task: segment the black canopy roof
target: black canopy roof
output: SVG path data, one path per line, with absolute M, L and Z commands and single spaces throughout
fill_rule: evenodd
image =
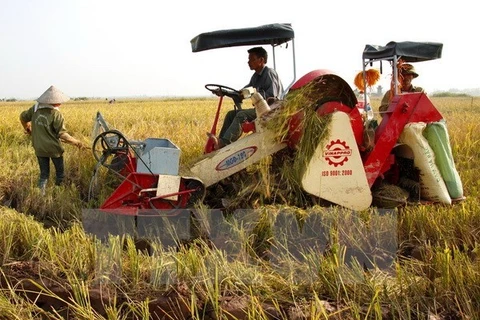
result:
M 373 60 L 378 59 L 389 60 L 393 60 L 393 56 L 395 55 L 407 62 L 417 62 L 437 59 L 441 57 L 443 45 L 442 43 L 428 42 L 413 42 L 409 41 L 403 42 L 393 42 L 393 41 L 384 46 L 370 45 L 366 44 L 363 54 L 363 58 Z
M 279 45 L 288 42 L 294 38 L 294 32 L 290 23 L 276 23 L 256 27 L 235 29 L 220 30 L 199 34 L 190 41 L 191 42 L 192 52 L 198 52 L 206 50 L 228 47 L 251 45 Z

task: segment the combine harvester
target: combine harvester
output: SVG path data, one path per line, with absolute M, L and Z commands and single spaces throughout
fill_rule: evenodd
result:
M 309 128 L 305 126 L 305 118 L 314 114 L 321 118 L 330 117 L 323 137 L 316 142 L 298 177 L 298 183 L 306 194 L 336 205 L 356 211 L 361 211 L 373 206 L 381 207 L 382 201 L 375 202 L 375 192 L 381 200 L 393 200 L 393 206 L 403 205 L 410 201 L 450 204 L 463 198 L 462 185 L 453 161 L 447 130 L 443 117 L 424 93 L 395 94 L 379 126 L 362 110 L 352 89 L 345 80 L 327 69 L 311 71 L 296 81 L 294 32 L 290 24 L 273 24 L 250 28 L 214 31 L 200 34 L 191 40 L 192 52 L 236 46 L 271 45 L 275 61 L 275 49 L 290 42 L 293 60 L 293 80 L 288 86 L 281 101 L 269 106 L 251 89 L 252 104 L 257 108 L 257 119 L 252 123 L 244 125 L 244 131 L 250 131 L 237 141 L 213 152 L 211 141 L 207 140 L 204 156 L 189 169 L 187 175 L 179 175 L 180 149 L 168 139 L 149 138 L 144 141 L 130 141 L 121 132 L 109 129 L 101 114 L 97 115 L 96 127 L 104 130 L 94 139 L 93 152 L 98 164 L 96 168 L 106 167 L 125 178 L 101 206 L 100 211 L 117 215 L 138 216 L 147 211 L 158 211 L 161 217 L 174 216 L 177 209 L 192 209 L 204 200 L 209 188 L 267 157 L 281 156 L 281 150 L 301 151 L 300 145 Z M 442 43 L 391 42 L 384 46 L 367 45 L 363 53 L 363 72 L 365 76 L 367 66 L 386 61 L 392 69 L 394 79 L 398 78 L 399 66 L 405 62 L 418 62 L 441 58 Z M 297 95 L 296 101 L 300 101 L 309 88 L 306 104 L 295 113 L 288 122 L 283 140 L 278 140 L 278 132 L 269 127 L 268 123 L 277 119 L 288 105 L 289 97 Z M 382 194 L 385 186 L 392 186 L 405 191 L 402 199 L 389 199 L 389 194 Z M 238 91 L 226 86 L 208 84 L 205 89 L 212 91 L 220 90 L 227 96 L 238 95 Z M 219 111 L 222 105 L 222 95 L 212 129 L 215 134 Z M 393 89 L 399 93 L 396 80 Z

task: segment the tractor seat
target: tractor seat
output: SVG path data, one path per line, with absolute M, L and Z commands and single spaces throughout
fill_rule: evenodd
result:
M 256 131 L 255 124 L 255 120 L 251 121 L 247 121 L 243 122 L 241 126 L 242 128 L 242 132 L 245 133 L 254 132 Z

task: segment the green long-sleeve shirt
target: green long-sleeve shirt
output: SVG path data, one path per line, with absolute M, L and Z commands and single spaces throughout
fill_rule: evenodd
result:
M 60 140 L 60 135 L 67 132 L 64 121 L 64 117 L 58 109 L 48 105 L 36 104 L 27 110 L 21 113 L 20 120 L 25 123 L 31 122 L 31 134 L 33 147 L 35 151 L 36 156 L 45 157 L 50 157 L 57 158 L 64 154 L 64 149 Z

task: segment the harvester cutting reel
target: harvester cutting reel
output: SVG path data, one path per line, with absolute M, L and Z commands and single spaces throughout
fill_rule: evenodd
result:
M 206 189 L 204 184 L 196 178 L 178 176 L 178 170 L 165 172 L 161 164 L 166 160 L 156 156 L 164 152 L 154 153 L 155 148 L 148 150 L 153 142 L 169 141 L 165 139 L 147 139 L 146 142 L 130 141 L 120 132 L 116 130 L 109 130 L 99 134 L 94 140 L 92 150 L 97 163 L 90 187 L 91 191 L 95 180 L 98 169 L 103 166 L 123 180 L 101 206 L 101 209 L 113 210 L 123 214 L 131 214 L 138 215 L 140 210 L 154 209 L 159 210 L 184 209 L 193 208 L 196 203 L 204 200 Z M 165 212 L 166 215 L 172 215 L 172 212 Z

